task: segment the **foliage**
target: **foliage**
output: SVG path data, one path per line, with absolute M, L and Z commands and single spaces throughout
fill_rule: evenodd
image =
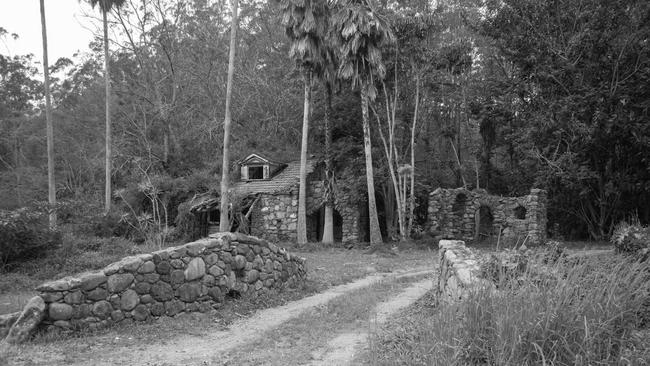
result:
M 516 280 L 525 273 L 528 267 L 529 258 L 527 254 L 517 250 L 511 250 L 507 249 L 497 253 L 492 253 L 486 258 L 481 258 L 480 264 L 480 276 L 498 285 L 509 284 L 512 280 Z
M 47 211 L 39 210 L 32 208 L 24 208 L 14 211 L 0 211 L 0 268 L 12 263 L 23 261 L 43 255 L 46 250 L 55 247 L 61 243 L 61 237 L 60 233 L 49 229 L 47 218 Z
M 507 124 L 496 127 L 498 132 L 506 141 L 497 139 L 497 144 L 509 149 L 510 160 L 519 161 L 521 176 L 537 180 L 538 184 L 548 188 L 551 202 L 551 220 L 582 227 L 594 239 L 608 239 L 615 223 L 631 211 L 637 210 L 643 222 L 648 220 L 647 190 L 648 174 L 646 167 L 648 159 L 648 90 L 638 87 L 650 81 L 650 47 L 646 45 L 650 27 L 648 17 L 650 6 L 646 1 L 618 2 L 589 1 L 577 2 L 568 0 L 552 1 L 513 0 L 488 3 L 487 15 L 480 28 L 482 35 L 493 38 L 495 48 L 506 61 L 501 63 L 509 78 L 500 81 L 501 92 L 482 109 L 490 114 L 483 116 L 495 123 L 503 121 Z
M 650 255 L 650 227 L 641 226 L 638 222 L 635 224 L 631 224 L 626 221 L 621 221 L 615 228 L 611 238 L 611 241 L 618 253 L 623 253 L 630 254 L 642 260 L 646 260 Z
M 542 255 L 542 263 L 547 264 L 553 265 L 567 256 L 565 249 L 562 243 L 558 241 L 552 240 L 548 240 L 544 245 Z
M 643 337 L 636 335 L 636 329 L 643 325 L 644 302 L 650 292 L 650 263 L 639 263 L 620 256 L 587 259 L 578 264 L 559 263 L 551 268 L 552 277 L 542 282 L 532 273 L 524 276 L 518 287 L 499 291 L 482 290 L 472 291 L 467 298 L 457 303 L 443 303 L 439 307 L 423 306 L 407 314 L 371 340 L 371 351 L 378 364 L 422 365 L 539 365 L 543 364 L 568 365 L 643 364 L 648 356 Z

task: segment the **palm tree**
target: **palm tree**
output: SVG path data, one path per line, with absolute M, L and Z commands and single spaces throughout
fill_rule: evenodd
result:
M 304 100 L 299 185 L 298 219 L 297 228 L 297 244 L 307 244 L 306 217 L 306 189 L 308 137 L 311 100 L 311 91 L 314 73 L 320 69 L 324 61 L 325 39 L 327 28 L 327 13 L 328 9 L 326 0 L 306 0 L 299 2 L 288 0 L 280 0 L 283 16 L 282 21 L 285 27 L 287 35 L 291 41 L 290 56 L 295 59 L 303 74 L 304 90 Z
M 331 37 L 331 33 L 329 33 L 323 48 L 324 61 L 317 70 L 317 76 L 323 83 L 326 93 L 326 103 L 324 117 L 325 157 L 325 170 L 324 193 L 325 206 L 322 243 L 330 244 L 334 242 L 334 234 L 333 230 L 334 220 L 333 216 L 334 210 L 334 187 L 335 183 L 332 153 L 332 123 L 331 119 L 332 113 L 332 90 L 339 82 L 337 73 L 338 61 L 336 46 Z
M 46 126 L 47 142 L 48 181 L 48 201 L 50 205 L 49 225 L 51 229 L 56 228 L 56 211 L 53 209 L 56 204 L 56 195 L 54 171 L 53 127 L 51 101 L 49 72 L 48 55 L 47 36 L 44 0 L 40 0 L 40 10 L 42 30 L 43 60 L 44 82 Z
M 335 36 L 340 47 L 340 60 L 339 73 L 342 78 L 351 80 L 353 88 L 360 86 L 362 118 L 364 137 L 364 146 L 370 227 L 370 244 L 377 244 L 382 242 L 376 206 L 372 161 L 368 106 L 370 101 L 376 97 L 375 77 L 382 80 L 386 72 L 382 59 L 380 47 L 393 41 L 394 37 L 386 20 L 374 9 L 369 0 L 341 0 L 336 3 L 336 8 L 332 17 L 332 25 Z
M 228 179 L 230 161 L 229 152 L 229 146 L 231 123 L 231 105 L 232 89 L 234 70 L 236 44 L 236 40 L 238 0 L 231 0 L 232 13 L 230 41 L 228 74 L 227 78 L 226 99 L 224 125 L 223 159 L 222 162 L 222 176 L 220 188 L 221 193 L 220 210 L 220 221 L 219 230 L 222 232 L 230 231 L 229 208 L 229 199 L 228 195 L 229 183 Z
M 92 7 L 99 5 L 103 19 L 103 39 L 104 43 L 105 73 L 106 129 L 106 134 L 105 141 L 106 145 L 105 166 L 105 213 L 109 212 L 111 208 L 111 157 L 112 153 L 111 132 L 111 115 L 110 111 L 111 99 L 111 90 L 110 77 L 109 58 L 108 35 L 108 29 L 107 14 L 112 8 L 119 9 L 125 2 L 125 0 L 89 0 Z

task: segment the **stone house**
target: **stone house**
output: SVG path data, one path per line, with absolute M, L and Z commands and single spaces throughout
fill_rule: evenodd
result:
M 229 191 L 233 205 L 231 217 L 235 216 L 235 224 L 230 229 L 276 242 L 283 241 L 295 241 L 297 237 L 298 203 L 300 160 L 283 163 L 265 157 L 259 154 L 254 153 L 237 162 L 238 167 Z M 317 243 L 322 237 L 324 218 L 324 165 L 310 158 L 307 164 L 307 221 L 308 241 Z M 337 242 L 355 242 L 362 238 L 359 209 L 348 194 L 335 194 L 334 229 L 334 237 Z M 218 231 L 219 209 L 219 198 L 210 195 L 196 201 L 190 211 L 197 215 L 202 224 L 201 237 Z
M 487 239 L 498 240 L 507 245 L 518 244 L 537 245 L 543 243 L 546 237 L 547 212 L 546 207 L 547 202 L 546 191 L 539 189 L 531 189 L 530 194 L 520 197 L 505 197 L 488 194 L 485 190 L 467 190 L 463 188 L 449 189 L 438 188 L 429 195 L 428 220 L 428 228 L 430 233 L 435 236 L 441 236 L 446 239 L 456 239 L 477 242 Z

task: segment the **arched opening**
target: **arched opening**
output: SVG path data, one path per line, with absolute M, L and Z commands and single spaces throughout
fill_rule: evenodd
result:
M 452 206 L 452 210 L 455 215 L 459 217 L 463 216 L 465 212 L 467 200 L 467 196 L 463 193 L 459 193 L 456 197 Z
M 526 218 L 527 211 L 526 208 L 520 205 L 514 209 L 514 215 L 516 219 L 518 219 L 522 220 Z
M 320 242 L 323 235 L 325 216 L 325 207 L 324 205 L 307 216 L 307 237 L 309 242 Z M 334 242 L 341 242 L 343 235 L 343 218 L 335 208 L 333 211 L 333 220 Z
M 477 211 L 475 215 L 476 224 L 475 241 L 479 242 L 484 240 L 489 239 L 493 236 L 494 232 L 494 218 L 490 207 L 485 205 L 481 205 Z

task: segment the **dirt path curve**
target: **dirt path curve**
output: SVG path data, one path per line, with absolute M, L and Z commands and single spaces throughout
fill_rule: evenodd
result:
M 365 345 L 368 335 L 369 329 L 360 329 L 356 332 L 343 333 L 331 340 L 324 349 L 320 350 L 313 355 L 314 361 L 310 362 L 308 366 L 324 366 L 333 365 L 342 366 L 351 364 L 356 351 Z M 418 282 L 407 288 L 399 294 L 390 299 L 377 305 L 369 320 L 370 326 L 378 326 L 386 322 L 390 316 L 412 304 L 434 287 L 434 281 L 431 279 L 427 279 Z
M 291 302 L 283 306 L 260 311 L 248 318 L 239 320 L 233 323 L 228 331 L 216 331 L 205 335 L 197 336 L 188 334 L 163 344 L 156 344 L 136 349 L 131 348 L 117 349 L 112 349 L 92 361 L 92 365 L 144 365 L 148 366 L 179 365 L 210 365 L 212 358 L 229 350 L 259 337 L 266 331 L 278 326 L 286 321 L 299 315 L 308 309 L 324 304 L 337 297 L 349 292 L 372 285 L 378 281 L 417 276 L 429 274 L 435 271 L 430 267 L 425 268 L 417 268 L 406 271 L 374 274 L 350 283 L 334 287 L 324 292 Z M 72 365 L 88 365 L 85 363 L 72 363 Z

